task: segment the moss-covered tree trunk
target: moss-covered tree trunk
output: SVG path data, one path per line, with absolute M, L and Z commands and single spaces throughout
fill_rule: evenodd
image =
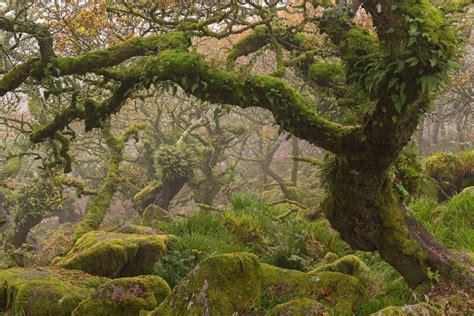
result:
M 452 280 L 459 279 L 469 287 L 474 286 L 473 274 L 469 270 L 470 265 L 467 258 L 463 259 L 456 254 L 451 252 L 437 242 L 433 235 L 429 232 L 410 215 L 393 193 L 391 183 L 385 172 L 375 172 L 370 165 L 354 164 L 350 163 L 343 167 L 339 166 L 333 170 L 330 176 L 329 196 L 323 204 L 328 218 L 332 225 L 353 248 L 365 251 L 378 251 L 383 259 L 399 271 L 409 285 L 414 287 L 428 281 L 428 269 L 436 271 Z
M 87 206 L 85 216 L 76 227 L 74 231 L 74 239 L 78 239 L 83 235 L 88 232 L 99 229 L 111 203 L 114 195 L 117 190 L 120 180 L 119 168 L 123 158 L 123 150 L 127 141 L 133 136 L 137 137 L 139 130 L 144 129 L 144 126 L 138 125 L 133 125 L 122 135 L 117 137 L 112 134 L 109 122 L 103 127 L 102 132 L 103 136 L 111 154 L 111 159 L 108 166 L 107 175 L 104 181 L 99 188 L 96 195 L 92 197 Z

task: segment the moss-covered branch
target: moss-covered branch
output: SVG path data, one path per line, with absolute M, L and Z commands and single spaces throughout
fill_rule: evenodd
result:
M 161 52 L 158 56 L 144 58 L 142 64 L 134 69 L 128 69 L 127 76 L 129 80 L 134 77 L 136 81 L 143 77 L 149 77 L 159 81 L 172 81 L 180 85 L 186 92 L 204 100 L 216 103 L 225 103 L 239 106 L 243 108 L 255 106 L 270 110 L 281 127 L 296 136 L 305 139 L 332 152 L 342 152 L 344 145 L 350 143 L 351 133 L 355 131 L 353 127 L 346 127 L 329 121 L 317 115 L 300 94 L 283 80 L 266 75 L 240 77 L 236 74 L 209 66 L 201 57 L 196 54 L 184 51 L 169 50 Z
M 53 76 L 60 76 L 76 74 L 84 74 L 98 71 L 99 69 L 111 67 L 119 64 L 133 57 L 157 52 L 168 49 L 186 49 L 191 45 L 189 41 L 183 33 L 175 32 L 171 32 L 160 35 L 155 35 L 144 37 L 136 37 L 107 48 L 89 52 L 79 56 L 71 57 L 61 57 L 53 58 L 47 63 L 40 60 L 31 60 L 30 62 L 17 66 L 8 72 L 5 76 L 0 79 L 0 96 L 15 89 L 25 81 L 30 75 L 40 80 L 47 73 Z

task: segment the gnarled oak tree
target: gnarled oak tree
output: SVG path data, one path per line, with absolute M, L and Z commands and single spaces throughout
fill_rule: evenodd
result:
M 57 56 L 52 49 L 51 35 L 43 26 L 1 18 L 0 29 L 31 34 L 39 43 L 40 58 L 32 58 L 14 67 L 0 79 L 0 96 L 14 91 L 30 78 L 39 84 L 48 77 L 57 79 L 73 75 L 96 75 L 98 87 L 111 83 L 113 88 L 109 97 L 98 102 L 85 95 L 76 107 L 66 107 L 48 124 L 33 131 L 30 138 L 35 143 L 56 138 L 72 121 L 84 120 L 86 131 L 101 127 L 113 113 L 117 113 L 132 92 L 160 82 L 171 82 L 179 86 L 187 93 L 205 101 L 235 105 L 243 108 L 260 107 L 270 111 L 281 128 L 334 154 L 332 161 L 328 163 L 328 191 L 323 207 L 331 224 L 354 249 L 379 252 L 382 258 L 396 268 L 412 287 L 428 281 L 429 270 L 437 271 L 449 280 L 456 280 L 471 290 L 474 285 L 474 274 L 467 261 L 439 244 L 429 232 L 410 215 L 394 195 L 388 170 L 416 129 L 419 121 L 430 105 L 430 93 L 446 75 L 459 45 L 458 33 L 450 21 L 453 12 L 459 10 L 470 1 L 451 1 L 441 7 L 434 6 L 427 0 L 362 0 L 361 5 L 370 16 L 374 28 L 368 29 L 355 22 L 353 9 L 344 5 L 332 5 L 325 1 L 302 1 L 293 6 L 277 1 L 260 2 L 227 0 L 219 3 L 191 1 L 180 3 L 153 1 L 120 1 L 108 10 L 120 16 L 129 15 L 142 18 L 153 35 L 137 36 L 100 50 L 93 50 L 78 56 Z M 330 121 L 317 113 L 310 102 L 284 79 L 285 71 L 291 67 L 312 85 L 330 87 L 338 101 L 352 107 L 368 103 L 371 107 L 349 125 Z M 226 38 L 238 34 L 242 35 L 228 52 L 226 69 L 216 66 L 191 48 L 193 39 L 200 37 Z M 268 75 L 254 75 L 237 68 L 239 58 L 268 47 L 275 53 L 275 72 Z M 299 20 L 294 23 L 282 23 L 283 12 L 298 12 Z M 328 42 L 315 39 L 314 27 L 329 38 Z M 62 157 L 67 161 L 65 150 Z

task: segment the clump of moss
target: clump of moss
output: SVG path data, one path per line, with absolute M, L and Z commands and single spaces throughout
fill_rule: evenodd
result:
M 344 74 L 342 64 L 338 63 L 322 62 L 316 62 L 310 66 L 309 71 L 309 77 L 315 81 L 319 85 L 323 87 L 329 87 L 341 82 L 344 78 Z
M 427 174 L 437 181 L 439 188 L 438 199 L 443 200 L 449 198 L 455 194 L 461 192 L 463 188 L 474 185 L 474 150 L 473 150 L 457 154 L 449 152 L 439 152 L 427 158 L 426 163 Z
M 325 271 L 338 272 L 354 276 L 357 276 L 363 273 L 368 271 L 367 265 L 360 259 L 354 255 L 348 255 L 338 259 L 331 263 L 325 264 L 315 269 L 310 272 L 312 274 Z
M 134 276 L 151 273 L 154 265 L 166 252 L 166 244 L 168 237 L 164 235 L 147 235 L 131 234 L 97 231 L 93 231 L 82 236 L 75 244 L 71 251 L 63 258 L 55 262 L 63 268 L 80 270 L 94 275 L 111 277 Z
M 88 315 L 117 316 L 121 315 L 125 316 L 132 315 L 138 315 L 141 310 L 151 310 L 157 307 L 170 293 L 170 289 L 168 285 L 162 278 L 155 276 L 146 276 L 142 277 L 122 278 L 113 280 L 102 285 L 89 297 L 80 303 L 74 311 L 72 315 L 79 315 L 83 316 Z
M 45 268 L 16 268 L 0 271 L 0 311 L 10 315 L 32 315 L 43 316 L 55 315 L 66 316 L 70 315 L 77 305 L 89 295 L 103 280 L 99 278 L 77 271 L 72 271 L 51 267 Z

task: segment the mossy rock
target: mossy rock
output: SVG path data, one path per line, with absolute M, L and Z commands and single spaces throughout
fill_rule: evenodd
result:
M 41 267 L 36 268 L 16 268 L 0 271 L 0 311 L 8 315 L 61 316 L 71 315 L 71 313 L 81 301 L 88 297 L 104 280 L 79 271 L 66 270 L 54 267 Z
M 148 235 L 156 235 L 161 234 L 163 233 L 159 230 L 155 228 L 151 227 L 127 223 L 114 230 L 114 232 L 119 233 L 133 234 Z
M 431 156 L 426 159 L 426 169 L 429 176 L 436 180 L 439 186 L 440 190 L 438 197 L 440 200 L 444 200 L 460 192 L 465 188 L 470 186 L 474 186 L 474 150 L 460 153 L 443 152 L 439 152 Z
M 155 222 L 166 221 L 170 221 L 170 216 L 169 212 L 160 207 L 156 205 L 150 205 L 145 208 L 145 209 L 142 216 L 142 225 L 147 226 L 152 226 Z
M 75 244 L 70 252 L 63 258 L 59 260 L 54 260 L 56 264 L 64 268 L 84 271 L 93 275 L 109 277 L 113 278 L 117 277 L 134 276 L 146 274 L 151 274 L 154 265 L 166 252 L 166 244 L 168 240 L 168 236 L 164 235 L 146 235 L 99 231 L 93 231 L 82 236 Z
M 331 272 L 327 271 L 314 273 L 306 273 L 295 270 L 290 270 L 279 268 L 266 264 L 262 264 L 263 274 L 263 287 L 262 294 L 267 296 L 272 295 L 297 297 L 318 300 L 333 307 L 337 314 L 351 314 L 357 304 L 365 295 L 365 289 L 360 280 L 356 277 L 338 272 Z
M 170 296 L 156 309 L 148 315 L 232 315 L 235 313 L 245 312 L 250 307 L 259 295 L 261 287 L 261 266 L 258 259 L 255 255 L 248 253 L 234 253 L 213 256 L 200 263 L 184 280 L 177 285 Z
M 357 276 L 363 273 L 368 271 L 367 265 L 360 259 L 354 255 L 348 255 L 334 261 L 331 263 L 325 264 L 311 271 L 310 274 L 314 274 L 316 273 L 325 271 L 338 272 L 350 275 Z
M 321 304 L 314 300 L 305 298 L 298 298 L 300 299 L 295 299 L 283 304 L 278 305 L 267 314 L 267 316 L 318 316 L 327 314 L 328 310 L 325 306 Z
M 325 264 L 330 264 L 334 262 L 338 259 L 338 255 L 332 252 L 327 252 L 323 258 L 322 263 Z
M 371 315 L 374 316 L 423 316 L 438 315 L 439 312 L 435 314 L 432 313 L 434 312 L 428 304 L 422 303 L 417 304 L 402 306 L 390 306 L 383 309 Z
M 141 310 L 152 310 L 158 306 L 170 293 L 170 287 L 163 279 L 157 276 L 145 276 L 141 277 L 134 277 L 114 279 L 102 285 L 89 297 L 80 303 L 71 315 L 76 316 L 93 316 L 97 315 L 106 316 L 134 316 L 139 314 Z

